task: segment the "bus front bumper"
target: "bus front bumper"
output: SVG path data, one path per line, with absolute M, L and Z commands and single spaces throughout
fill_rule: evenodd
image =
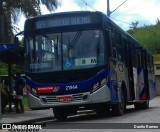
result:
M 83 105 L 99 103 L 103 103 L 111 101 L 111 94 L 109 89 L 107 85 L 105 85 L 96 91 L 92 93 L 88 92 L 74 94 L 64 95 L 53 95 L 39 96 L 39 98 L 31 94 L 28 95 L 28 102 L 29 108 L 33 109 L 37 109 L 50 108 L 62 106 L 72 106 L 79 105 L 83 106 Z M 71 97 L 72 100 L 65 102 L 61 101 L 57 101 L 57 98 L 61 97 L 59 98 Z

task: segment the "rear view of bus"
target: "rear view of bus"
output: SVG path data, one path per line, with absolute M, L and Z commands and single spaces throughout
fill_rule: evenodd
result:
M 26 78 L 29 107 L 33 109 L 53 108 L 54 115 L 58 120 L 65 119 L 71 114 L 76 114 L 79 109 L 93 109 L 97 112 L 104 112 L 112 110 L 118 115 L 122 115 L 123 114 L 128 101 L 134 101 L 135 97 L 131 98 L 131 92 L 135 90 L 129 90 L 129 80 L 127 80 L 129 74 L 125 62 L 126 61 L 118 63 L 118 61 L 113 59 L 111 60 L 113 52 L 111 52 L 111 48 L 114 52 L 114 49 L 111 40 L 112 35 L 111 30 L 107 24 L 111 24 L 109 19 L 104 20 L 103 14 L 99 12 L 72 12 L 68 13 L 59 13 L 36 17 L 27 20 L 25 24 L 24 35 L 24 39 L 26 55 Z M 120 81 L 116 77 L 119 73 L 123 74 Z M 120 72 L 117 74 L 115 68 L 117 64 Z

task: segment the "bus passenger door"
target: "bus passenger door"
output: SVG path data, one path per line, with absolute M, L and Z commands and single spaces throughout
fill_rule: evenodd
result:
M 148 88 L 149 86 L 148 90 L 149 94 L 149 99 L 154 99 L 152 98 L 156 97 L 156 81 L 155 76 L 153 63 L 153 59 L 152 55 L 148 55 L 147 61 L 148 59 L 147 64 L 148 78 Z
M 149 95 L 149 89 L 148 76 L 147 62 L 147 54 L 145 50 L 143 50 L 141 51 L 142 57 L 142 61 L 143 59 L 142 64 L 144 75 L 144 93 L 143 93 L 140 95 L 141 99 L 141 100 L 145 100 L 150 98 Z
M 149 93 L 148 88 L 148 76 L 147 65 L 146 61 L 147 63 L 146 59 L 147 61 L 146 52 L 141 48 L 137 48 L 136 51 L 136 66 L 137 72 L 135 73 L 137 77 L 136 80 L 135 95 L 136 95 L 135 97 L 135 101 L 145 100 L 148 99 L 149 94 L 147 93 Z
M 112 84 L 114 85 L 114 89 L 118 89 L 116 91 L 120 88 L 121 88 L 122 84 L 122 81 L 125 81 L 126 77 L 125 75 L 126 71 L 125 73 L 125 68 L 123 60 L 124 56 L 123 58 L 123 53 L 122 48 L 114 47 L 113 46 L 112 53 L 112 57 L 110 59 L 110 72 Z M 115 98 L 113 99 L 112 97 L 112 101 L 117 101 L 119 100 L 119 96 L 120 92 L 119 94 L 120 91 L 118 91 L 117 96 L 115 93 L 114 96 L 116 95 L 116 100 Z
M 110 60 L 109 58 L 110 72 L 110 84 L 111 98 L 111 102 L 117 102 L 118 100 L 117 91 L 118 87 L 117 80 L 117 58 L 116 60 L 117 56 L 117 53 L 116 48 L 112 48 L 111 55 Z
M 129 95 L 129 100 L 135 100 L 135 96 L 134 85 L 135 87 L 134 82 L 134 75 L 133 77 L 134 72 L 133 63 L 134 59 L 133 54 L 133 48 L 130 43 L 129 44 L 126 40 L 124 47 L 125 65 L 126 63 L 126 76 L 128 84 L 129 93 L 130 97 Z

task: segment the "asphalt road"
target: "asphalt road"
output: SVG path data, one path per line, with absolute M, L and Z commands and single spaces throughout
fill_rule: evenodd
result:
M 130 132 L 134 131 L 139 132 L 152 132 L 156 131 L 158 132 L 160 131 L 160 97 L 158 97 L 150 101 L 150 108 L 146 110 L 135 110 L 133 104 L 132 106 L 128 106 L 127 109 L 126 113 L 122 116 L 117 117 L 112 115 L 113 114 L 109 114 L 106 116 L 102 116 L 95 113 L 94 112 L 82 113 L 81 114 L 69 117 L 65 122 L 59 122 L 56 120 L 44 121 L 40 122 L 46 125 L 41 131 L 45 131 L 46 132 L 50 131 L 57 132 L 83 132 L 117 132 L 115 131 L 122 132 L 126 132 L 130 131 Z M 145 127 L 152 127 L 152 129 L 141 129 Z M 158 127 L 159 129 L 154 129 L 153 127 L 157 128 Z M 149 124 L 152 123 L 154 124 Z M 134 129 L 137 128 L 139 129 Z

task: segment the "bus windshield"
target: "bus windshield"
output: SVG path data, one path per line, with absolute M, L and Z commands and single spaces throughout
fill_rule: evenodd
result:
M 86 30 L 88 31 L 67 32 L 60 33 L 46 34 L 26 37 L 27 53 L 27 69 L 32 72 L 39 72 L 54 71 L 69 70 L 82 69 L 91 68 L 104 65 L 104 39 L 103 32 L 100 30 Z

